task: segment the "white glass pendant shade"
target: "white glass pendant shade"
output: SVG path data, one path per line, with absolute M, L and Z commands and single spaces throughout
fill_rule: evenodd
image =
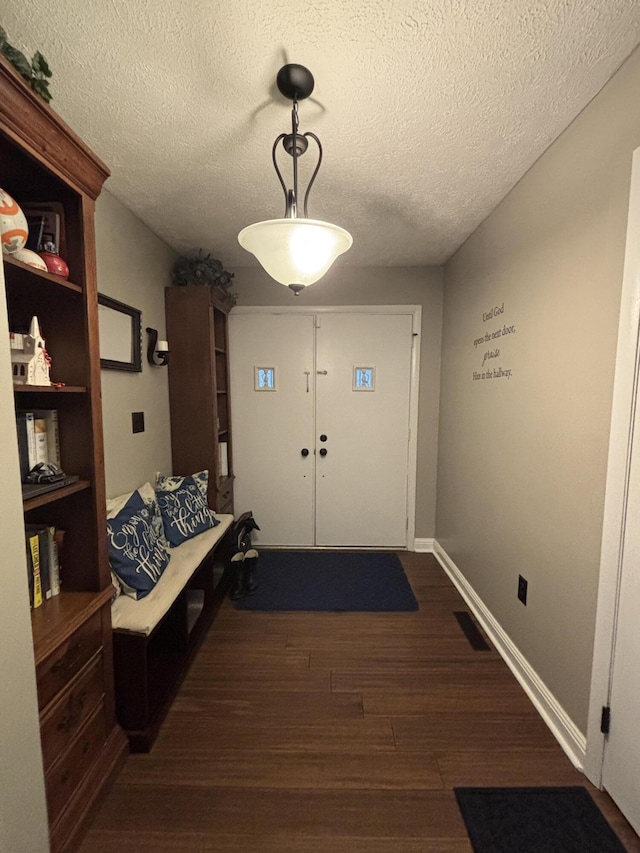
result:
M 322 221 L 299 218 L 284 218 L 255 223 L 243 229 L 238 236 L 240 245 L 255 256 L 268 274 L 277 281 L 286 286 L 295 285 L 307 286 L 317 281 L 326 273 L 338 256 L 350 248 L 353 241 L 350 233 L 336 225 Z

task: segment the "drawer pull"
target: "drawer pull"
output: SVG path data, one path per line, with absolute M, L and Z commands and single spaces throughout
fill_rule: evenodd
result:
M 83 651 L 86 644 L 84 640 L 81 640 L 68 650 L 63 657 L 58 660 L 52 667 L 51 671 L 54 673 L 64 673 L 73 670 L 81 660 Z
M 85 690 L 82 694 L 73 694 L 70 696 L 66 711 L 58 724 L 58 730 L 66 731 L 67 733 L 78 724 L 81 718 L 87 694 Z

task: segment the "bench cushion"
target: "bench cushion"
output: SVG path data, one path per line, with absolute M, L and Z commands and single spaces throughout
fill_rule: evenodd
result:
M 151 592 L 144 599 L 136 600 L 127 596 L 120 596 L 113 601 L 111 609 L 113 629 L 146 635 L 150 635 L 156 626 L 165 615 L 208 553 L 222 538 L 233 522 L 233 515 L 215 515 L 220 523 L 214 528 L 207 530 L 188 540 L 170 551 L 170 563 Z

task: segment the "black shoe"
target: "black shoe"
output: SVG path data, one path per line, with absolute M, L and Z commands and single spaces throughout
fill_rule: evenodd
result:
M 240 598 L 245 594 L 244 589 L 244 558 L 245 556 L 243 552 L 238 552 L 232 556 L 231 560 L 232 578 L 229 596 L 231 600 L 236 600 Z
M 245 595 L 254 595 L 258 588 L 255 579 L 255 572 L 257 559 L 259 555 L 258 551 L 254 549 L 249 549 L 244 555 L 244 560 L 242 566 L 242 571 L 244 582 L 243 586 Z

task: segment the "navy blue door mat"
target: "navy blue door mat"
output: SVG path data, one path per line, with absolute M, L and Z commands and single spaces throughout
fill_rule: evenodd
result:
M 397 554 L 389 552 L 278 551 L 261 551 L 256 566 L 255 578 L 258 588 L 256 593 L 236 601 L 235 606 L 240 609 L 262 611 L 362 611 L 389 612 L 418 610 L 418 605 Z
M 475 853 L 625 853 L 625 849 L 585 788 L 575 787 L 487 788 L 455 788 L 454 792 Z

